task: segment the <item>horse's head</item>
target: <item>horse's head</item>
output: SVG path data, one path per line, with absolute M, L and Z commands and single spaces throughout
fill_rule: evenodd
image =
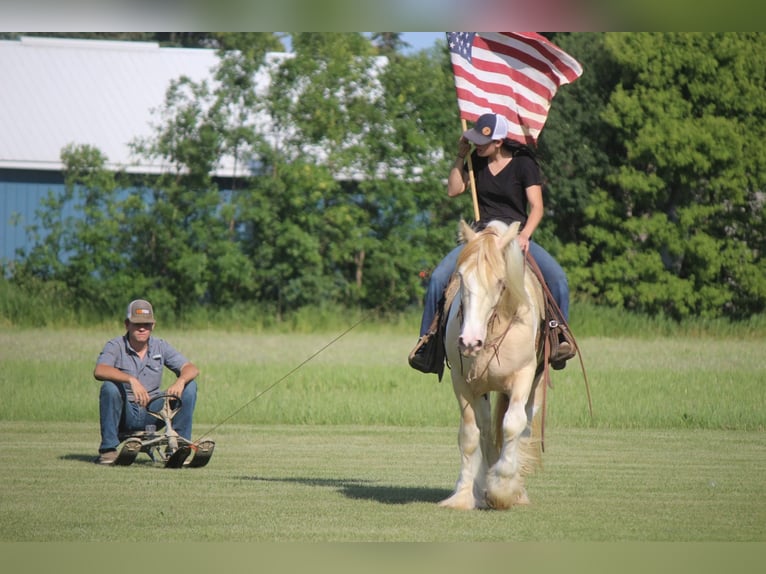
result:
M 459 257 L 457 264 L 457 272 L 461 281 L 460 291 L 462 303 L 463 319 L 458 344 L 460 352 L 466 356 L 473 356 L 480 352 L 486 343 L 488 324 L 505 288 L 506 270 L 505 249 L 518 235 L 519 223 L 508 226 L 499 222 L 493 222 L 480 232 L 474 232 L 465 222 L 461 221 L 461 233 L 466 244 Z

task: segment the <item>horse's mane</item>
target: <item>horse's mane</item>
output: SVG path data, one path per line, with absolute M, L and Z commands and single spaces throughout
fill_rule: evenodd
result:
M 505 274 L 502 254 L 497 246 L 497 240 L 499 236 L 493 228 L 487 228 L 475 236 L 473 240 L 468 242 L 460 254 L 457 265 L 459 267 L 465 266 L 467 273 L 476 270 L 480 285 L 485 292 L 492 289 L 497 279 L 504 278 Z
M 525 269 L 524 256 L 515 239 L 518 233 L 518 226 L 510 242 L 502 252 L 499 246 L 499 240 L 509 231 L 509 226 L 499 221 L 493 221 L 484 229 L 467 242 L 458 259 L 458 267 L 463 267 L 469 273 L 475 270 L 481 288 L 487 293 L 496 288 L 497 279 L 503 279 L 508 293 L 506 303 L 509 312 L 515 312 L 520 305 L 529 305 L 530 301 L 524 285 Z

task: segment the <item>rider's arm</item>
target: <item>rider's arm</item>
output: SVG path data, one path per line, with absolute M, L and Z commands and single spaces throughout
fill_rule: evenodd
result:
M 464 164 L 465 160 L 459 156 L 455 158 L 448 176 L 447 189 L 448 196 L 451 197 L 457 196 L 465 191 L 467 182 L 467 176 L 464 170 Z
M 467 185 L 468 177 L 467 173 L 464 169 L 465 159 L 470 152 L 470 145 L 468 141 L 461 137 L 459 141 L 457 154 L 450 169 L 448 176 L 447 188 L 448 196 L 453 197 L 459 195 L 465 191 Z
M 523 229 L 519 234 L 520 240 L 519 246 L 526 252 L 528 248 L 529 240 L 541 221 L 544 213 L 544 209 L 542 189 L 541 185 L 533 185 L 526 188 L 526 194 L 528 202 L 528 217 Z
M 533 185 L 526 188 L 526 192 L 528 203 L 528 215 L 527 220 L 524 226 L 523 234 L 530 238 L 538 226 L 542 219 L 544 214 L 544 209 L 542 187 L 539 185 Z

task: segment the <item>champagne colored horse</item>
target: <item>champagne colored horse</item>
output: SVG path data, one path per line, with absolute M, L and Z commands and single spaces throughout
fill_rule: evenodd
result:
M 478 234 L 461 221 L 461 232 L 466 243 L 456 264 L 461 287 L 450 309 L 446 330 L 445 349 L 450 364 L 453 387 L 461 413 L 458 442 L 461 458 L 461 467 L 454 493 L 439 504 L 448 507 L 462 509 L 487 508 L 505 509 L 528 502 L 524 478 L 541 462 L 540 427 L 535 417 L 542 401 L 542 392 L 537 392 L 542 375 L 542 358 L 538 350 L 544 311 L 543 293 L 539 282 L 532 272 L 526 268 L 524 256 L 516 240 L 520 224 L 509 226 L 495 220 Z M 491 399 L 495 401 L 494 426 L 491 405 Z

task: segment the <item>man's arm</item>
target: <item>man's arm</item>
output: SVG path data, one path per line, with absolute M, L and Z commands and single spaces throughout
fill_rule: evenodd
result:
M 94 378 L 101 381 L 111 381 L 115 383 L 125 384 L 129 384 L 137 403 L 145 407 L 149 401 L 149 396 L 146 390 L 137 378 L 114 367 L 106 364 L 97 364 L 94 370 Z
M 175 396 L 180 397 L 187 383 L 195 379 L 199 376 L 199 369 L 191 362 L 185 362 L 181 368 L 177 379 L 167 390 L 168 394 Z

